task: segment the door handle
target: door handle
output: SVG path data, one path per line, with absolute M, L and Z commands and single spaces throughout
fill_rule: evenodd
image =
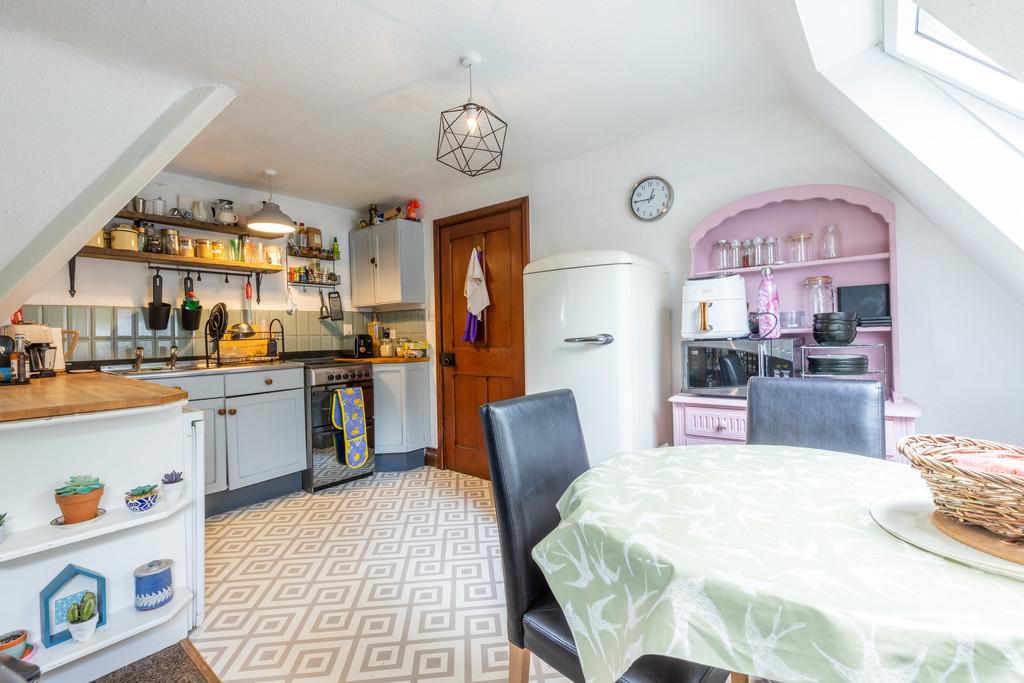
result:
M 455 354 L 450 352 L 440 354 L 440 362 L 443 367 L 451 367 L 455 365 Z
M 564 342 L 569 343 L 591 343 L 601 345 L 607 345 L 613 343 L 614 339 L 613 335 L 606 333 L 601 333 L 596 335 L 581 337 L 572 337 L 564 339 Z
M 228 410 L 228 414 L 233 416 L 237 414 L 237 410 L 235 408 L 231 408 L 229 409 Z
M 217 410 L 217 414 L 222 416 L 225 415 L 226 411 L 224 408 L 221 408 Z

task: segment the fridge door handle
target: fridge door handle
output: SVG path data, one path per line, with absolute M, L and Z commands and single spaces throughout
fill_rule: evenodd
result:
M 593 336 L 577 337 L 572 337 L 564 339 L 564 342 L 569 343 L 592 343 L 600 345 L 607 345 L 613 343 L 614 339 L 613 335 L 606 333 L 601 333 Z

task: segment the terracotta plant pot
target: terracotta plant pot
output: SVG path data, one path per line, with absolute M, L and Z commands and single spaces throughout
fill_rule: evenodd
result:
M 64 520 L 64 524 L 74 524 L 90 520 L 96 517 L 100 499 L 104 492 L 104 487 L 87 493 L 64 496 L 55 495 L 55 500 L 59 506 Z

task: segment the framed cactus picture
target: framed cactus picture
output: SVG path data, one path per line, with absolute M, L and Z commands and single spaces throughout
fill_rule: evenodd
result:
M 40 613 L 41 639 L 44 646 L 48 648 L 68 640 L 72 639 L 71 626 L 83 616 L 79 612 L 87 604 L 90 614 L 95 611 L 97 618 L 96 627 L 102 627 L 106 622 L 106 580 L 101 574 L 73 564 L 68 564 L 40 593 Z

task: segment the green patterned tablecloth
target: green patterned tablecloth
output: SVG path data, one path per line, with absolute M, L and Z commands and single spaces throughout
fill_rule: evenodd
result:
M 563 521 L 532 551 L 572 629 L 588 683 L 611 683 L 644 653 L 669 655 L 788 683 L 804 681 L 852 683 L 1010 683 L 1024 680 L 1024 583 L 986 573 L 933 556 L 892 537 L 874 523 L 868 509 L 874 499 L 902 491 L 915 492 L 925 486 L 916 472 L 906 466 L 828 451 L 772 446 L 708 446 L 657 449 L 621 455 L 588 471 L 572 484 L 557 504 Z

